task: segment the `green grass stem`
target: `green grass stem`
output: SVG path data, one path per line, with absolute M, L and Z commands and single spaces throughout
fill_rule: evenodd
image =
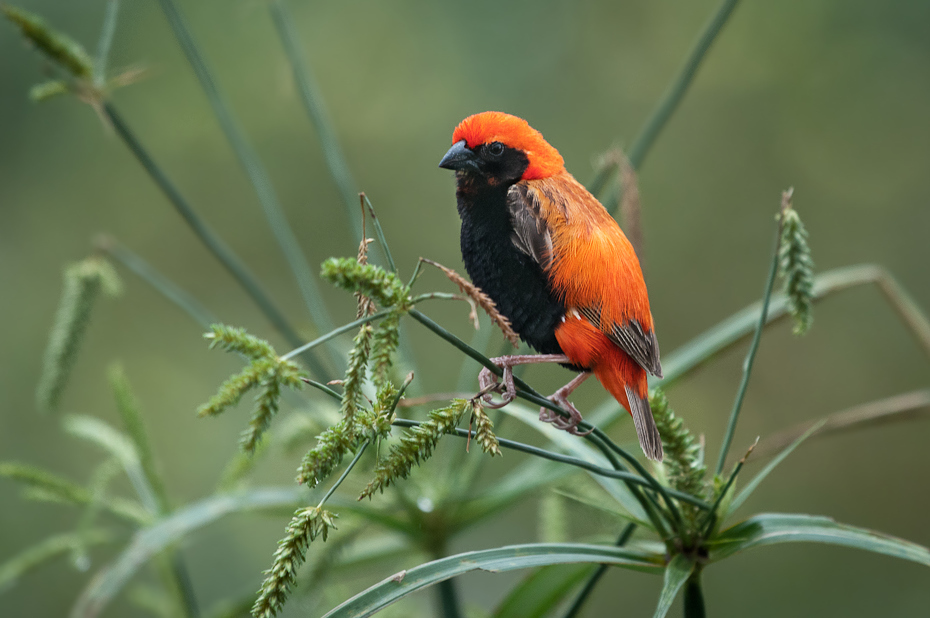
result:
M 160 5 L 208 100 L 220 125 L 239 161 L 251 182 L 273 233 L 294 275 L 317 332 L 326 332 L 332 329 L 334 324 L 323 301 L 313 272 L 289 224 L 267 173 L 251 145 L 235 119 L 225 98 L 218 88 L 211 72 L 197 46 L 185 21 L 174 0 L 159 0 Z M 334 366 L 340 366 L 341 358 L 337 348 L 328 347 Z

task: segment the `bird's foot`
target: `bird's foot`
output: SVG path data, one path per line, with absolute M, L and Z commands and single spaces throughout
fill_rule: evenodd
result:
M 583 419 L 576 407 L 568 400 L 568 396 L 586 379 L 592 374 L 586 372 L 581 374 L 551 395 L 548 399 L 570 414 L 567 418 L 559 413 L 544 407 L 540 408 L 539 421 L 551 423 L 558 429 L 564 430 L 574 435 L 585 436 L 592 432 L 593 428 L 584 432 L 578 431 L 577 426 Z
M 516 390 L 512 368 L 517 365 L 556 362 L 562 363 L 570 361 L 563 355 L 545 354 L 543 355 L 516 355 L 491 358 L 491 362 L 502 369 L 503 373 L 500 379 L 494 372 L 487 368 L 482 369 L 479 375 L 479 385 L 480 389 L 476 397 L 481 397 L 487 407 L 495 409 L 503 407 L 513 401 L 516 395 Z M 500 402 L 495 402 L 491 396 L 495 391 L 501 395 Z

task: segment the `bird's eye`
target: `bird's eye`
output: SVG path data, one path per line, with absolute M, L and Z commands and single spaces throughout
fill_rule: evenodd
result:
M 488 150 L 489 153 L 494 156 L 501 156 L 504 151 L 504 145 L 499 142 L 494 142 L 489 145 Z

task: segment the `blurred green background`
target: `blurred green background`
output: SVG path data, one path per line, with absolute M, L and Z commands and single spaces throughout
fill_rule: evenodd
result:
M 685 100 L 641 168 L 646 274 L 660 342 L 666 354 L 761 294 L 780 191 L 793 184 L 796 207 L 807 224 L 818 270 L 869 261 L 887 266 L 925 309 L 930 307 L 930 6 L 926 1 L 790 0 L 776 3 L 747 0 L 736 9 Z M 597 156 L 613 144 L 629 146 L 717 2 L 712 0 L 637 2 L 348 2 L 291 4 L 303 42 L 356 178 L 375 204 L 401 269 L 408 274 L 420 255 L 460 269 L 452 175 L 436 167 L 457 122 L 469 114 L 493 108 L 523 116 L 563 153 L 570 171 L 586 182 Z M 102 455 L 93 447 L 62 434 L 57 419 L 35 413 L 34 388 L 65 265 L 86 255 L 97 232 L 111 233 L 196 296 L 227 323 L 242 325 L 287 349 L 252 303 L 196 239 L 118 139 L 104 128 L 90 108 L 65 97 L 35 106 L 26 93 L 41 77 L 42 62 L 6 22 L 0 30 L 0 459 L 38 463 L 84 482 Z M 193 411 L 239 363 L 205 348 L 198 325 L 125 270 L 125 295 L 99 303 L 62 410 L 116 418 L 104 369 L 120 358 L 144 407 L 172 495 L 179 504 L 210 493 L 245 421 L 245 406 L 218 419 L 198 420 Z M 255 197 L 155 2 L 123 2 L 111 63 L 116 70 L 138 64 L 152 69 L 147 79 L 113 95 L 118 109 L 198 210 L 246 261 L 305 336 L 313 335 L 299 294 Z M 301 245 L 314 265 L 329 255 L 354 255 L 357 246 L 262 0 L 180 2 L 209 62 L 269 171 Z M 801 340 L 785 324 L 766 332 L 732 451 L 788 425 L 928 384 L 928 360 L 874 288 L 845 292 L 818 305 L 813 331 Z M 792 456 L 749 503 L 746 510 L 822 513 L 928 545 L 930 422 L 921 420 L 809 443 Z M 930 600 L 927 571 L 919 566 L 848 549 L 795 545 L 755 550 L 704 572 L 710 616 L 925 616 Z M 239 517 L 192 535 L 185 548 L 199 600 L 205 607 L 223 595 L 256 588 L 286 519 Z M 717 452 L 745 353 L 742 347 L 683 381 L 668 393 L 677 412 Z M 21 501 L 16 485 L 0 480 L 0 562 L 46 535 L 73 526 L 79 511 Z M 89 576 L 60 560 L 2 593 L 3 616 L 63 615 Z M 660 579 L 613 569 L 596 593 L 587 615 L 652 615 Z M 93 50 L 105 2 L 21 1 Z M 450 390 L 459 372 L 459 356 L 408 322 L 425 369 L 415 382 L 414 393 Z M 533 539 L 533 504 L 459 538 L 453 552 Z M 465 599 L 490 607 L 517 576 L 482 574 L 461 581 Z M 426 311 L 464 337 L 470 336 L 464 307 L 429 306 Z M 258 471 L 263 482 L 289 484 L 294 462 L 275 459 Z M 321 283 L 337 323 L 353 318 L 351 298 Z M 542 391 L 554 390 L 565 371 L 532 369 L 529 376 Z M 592 380 L 575 400 L 583 412 L 604 398 Z M 450 289 L 439 275 L 428 273 L 423 288 Z M 375 572 L 358 583 L 358 590 L 387 575 Z M 113 553 L 93 553 L 95 569 Z M 296 600 L 288 615 L 305 615 Z

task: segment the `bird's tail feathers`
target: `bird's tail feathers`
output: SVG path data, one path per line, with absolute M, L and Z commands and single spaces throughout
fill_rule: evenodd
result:
M 648 459 L 661 462 L 664 456 L 662 441 L 653 417 L 647 397 L 640 396 L 628 385 L 624 385 L 625 391 L 641 448 Z

